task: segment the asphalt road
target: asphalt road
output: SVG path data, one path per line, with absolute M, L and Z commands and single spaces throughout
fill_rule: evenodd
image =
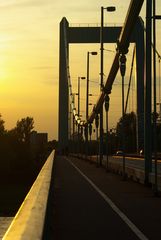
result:
M 72 163 L 65 158 L 61 157 L 57 157 L 54 164 L 53 177 L 49 201 L 48 211 L 43 239 L 48 240 L 52 239 L 61 240 L 70 240 L 103 239 L 105 238 L 111 240 L 119 239 L 130 240 L 140 239 L 144 240 L 149 239 L 161 239 L 160 223 L 161 207 L 159 207 L 161 202 L 160 198 L 156 199 L 152 196 L 151 190 L 144 187 L 136 183 L 126 182 L 121 181 L 119 177 L 113 174 L 106 174 L 104 169 L 98 168 L 94 165 L 87 162 L 72 159 Z M 159 210 L 155 218 L 151 216 L 152 212 L 157 209 Z M 92 178 L 92 183 L 86 178 L 87 174 L 91 180 Z M 81 175 L 84 171 L 85 176 Z M 153 209 L 149 210 L 150 205 Z

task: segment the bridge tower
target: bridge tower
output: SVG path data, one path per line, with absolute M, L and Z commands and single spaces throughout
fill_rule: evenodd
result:
M 100 27 L 70 27 L 68 21 L 64 17 L 60 23 L 60 41 L 59 64 L 59 138 L 59 149 L 62 150 L 68 148 L 68 122 L 69 94 L 68 86 L 69 68 L 69 44 L 76 43 L 100 43 Z M 137 21 L 129 42 L 136 44 L 136 79 L 137 84 L 136 88 L 137 102 L 137 131 L 138 147 L 139 149 L 143 147 L 144 137 L 144 25 L 142 19 L 138 17 L 138 21 Z M 105 27 L 104 30 L 105 33 L 104 40 L 105 43 L 116 43 L 121 31 L 121 27 Z

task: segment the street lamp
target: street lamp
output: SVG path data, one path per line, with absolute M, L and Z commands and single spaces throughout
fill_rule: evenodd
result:
M 73 113 L 73 143 L 74 141 L 76 131 L 74 130 L 76 130 L 75 127 L 75 117 Z M 73 98 L 72 101 L 74 105 L 75 106 L 75 95 L 79 95 L 76 93 L 72 93 Z M 72 110 L 76 110 L 76 109 L 74 106 L 74 109 Z
M 103 78 L 104 74 L 103 67 L 104 66 L 103 62 L 104 58 L 103 60 L 104 41 L 104 10 L 105 10 L 109 12 L 113 12 L 117 9 L 113 6 L 108 6 L 110 7 L 101 7 L 101 20 L 100 37 L 100 91 L 102 91 L 103 85 Z M 103 151 L 103 105 L 100 110 L 100 144 L 99 142 L 100 146 L 99 148 L 100 154 L 99 152 L 100 158 L 100 165 L 102 165 Z
M 85 79 L 85 77 L 78 77 L 78 95 L 77 93 L 78 97 L 78 117 L 81 117 L 80 112 L 80 81 L 81 79 Z M 80 143 L 80 126 L 78 123 L 78 143 Z M 80 151 L 81 146 L 79 149 Z
M 95 119 L 96 133 L 96 143 L 98 143 L 98 133 L 99 121 L 99 117 L 97 113 Z M 98 166 L 98 154 L 97 155 L 97 168 Z M 98 151 L 96 152 L 98 153 Z
M 110 170 L 109 169 L 108 158 L 109 151 L 108 150 L 108 140 L 109 142 L 108 135 L 108 117 L 109 105 L 109 101 L 110 99 L 108 95 L 106 94 L 104 99 L 104 103 L 106 114 L 106 171 Z
M 104 10 L 106 10 L 108 12 L 113 12 L 117 9 L 113 6 L 108 6 L 110 7 L 101 7 L 101 21 L 100 36 L 100 46 L 101 44 L 100 48 L 101 54 L 100 53 L 101 57 L 100 66 L 101 64 L 100 71 L 101 69 L 100 73 L 101 79 L 100 84 L 101 89 L 103 85 L 103 74 L 104 76 L 103 69 L 103 58 L 104 42 L 104 30 L 103 32 L 104 28 Z
M 103 69 L 103 58 L 104 42 L 104 30 L 103 32 L 104 24 L 104 10 L 108 11 L 109 12 L 113 12 L 117 9 L 113 6 L 108 6 L 110 7 L 101 7 L 101 21 L 100 36 L 100 46 L 101 44 L 100 49 L 101 52 L 100 56 L 101 54 L 100 65 L 101 65 L 100 68 L 101 72 L 100 70 L 100 73 L 101 78 L 100 85 L 101 90 L 103 86 L 103 74 L 104 76 Z
M 88 112 L 89 98 L 89 57 L 90 53 L 92 55 L 97 55 L 97 52 L 94 51 L 90 52 L 88 50 L 87 55 L 87 70 L 86 85 L 86 121 L 88 121 Z M 86 139 L 87 147 L 87 152 L 88 150 L 88 126 L 87 129 L 87 135 Z
M 122 144 L 123 156 L 122 154 L 123 158 L 123 180 L 126 180 L 125 165 L 125 122 L 124 124 L 125 119 L 124 116 L 125 118 L 125 113 L 124 98 L 124 80 L 126 69 L 126 58 L 125 54 L 121 54 L 120 57 L 120 70 L 122 78 Z
M 83 80 L 87 78 L 83 77 L 78 77 L 78 115 L 80 118 L 80 80 L 82 79 Z
M 90 53 L 92 55 L 97 55 L 97 52 L 89 52 L 88 50 L 87 55 L 87 77 L 86 78 L 87 82 L 85 83 L 87 83 L 86 88 L 86 120 L 88 120 L 88 109 L 89 95 L 89 57 Z

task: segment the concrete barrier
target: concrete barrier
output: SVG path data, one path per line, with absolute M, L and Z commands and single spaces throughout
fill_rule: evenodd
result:
M 48 158 L 33 185 L 31 189 L 27 195 L 19 210 L 16 215 L 7 231 L 2 240 L 38 240 L 42 239 L 44 224 L 47 205 L 49 191 L 52 171 L 53 164 L 55 155 L 55 151 L 53 151 Z

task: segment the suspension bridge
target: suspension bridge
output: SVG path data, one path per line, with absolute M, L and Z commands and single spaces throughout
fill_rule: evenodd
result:
M 144 0 L 131 0 L 123 26 L 104 26 L 103 19 L 103 10 L 114 11 L 115 7 L 101 8 L 101 26 L 79 26 L 70 25 L 65 16 L 60 23 L 59 93 L 59 148 L 51 153 L 19 210 L 2 239 L 43 239 L 47 240 L 54 239 L 101 239 L 105 237 L 109 239 L 160 239 L 161 203 L 160 195 L 161 187 L 161 158 L 159 141 L 161 112 L 160 93 L 160 61 L 161 57 L 156 46 L 155 22 L 161 19 L 155 12 L 155 1 L 146 0 L 146 22 L 139 16 Z M 89 58 L 93 55 L 98 55 L 97 51 L 87 51 L 87 71 L 85 77 L 79 75 L 77 93 L 73 89 L 73 82 L 70 72 L 70 48 L 71 44 L 100 44 L 100 81 L 96 94 L 94 103 L 89 102 L 89 96 L 93 95 L 89 88 L 90 77 L 89 72 Z M 118 75 L 120 80 L 121 98 L 121 108 L 120 119 L 115 127 L 109 127 L 109 111 L 115 111 L 111 109 L 112 93 L 116 86 Z M 113 54 L 113 60 L 106 78 L 104 72 L 104 55 L 105 49 L 104 45 L 109 43 L 116 44 L 116 51 L 112 50 Z M 134 64 L 135 66 L 135 92 L 136 100 L 131 99 L 134 103 L 136 111 L 128 112 L 128 107 L 130 103 L 130 94 L 134 94 L 133 84 Z M 86 89 L 84 109 L 81 108 L 80 83 L 81 79 L 86 82 Z M 127 70 L 127 59 L 131 43 L 133 47 L 131 56 L 130 71 L 127 86 L 125 81 Z M 156 82 L 156 71 L 158 66 L 158 82 Z M 157 100 L 156 94 L 160 95 Z M 83 117 L 82 111 L 86 112 Z M 156 110 L 159 105 L 159 111 Z

